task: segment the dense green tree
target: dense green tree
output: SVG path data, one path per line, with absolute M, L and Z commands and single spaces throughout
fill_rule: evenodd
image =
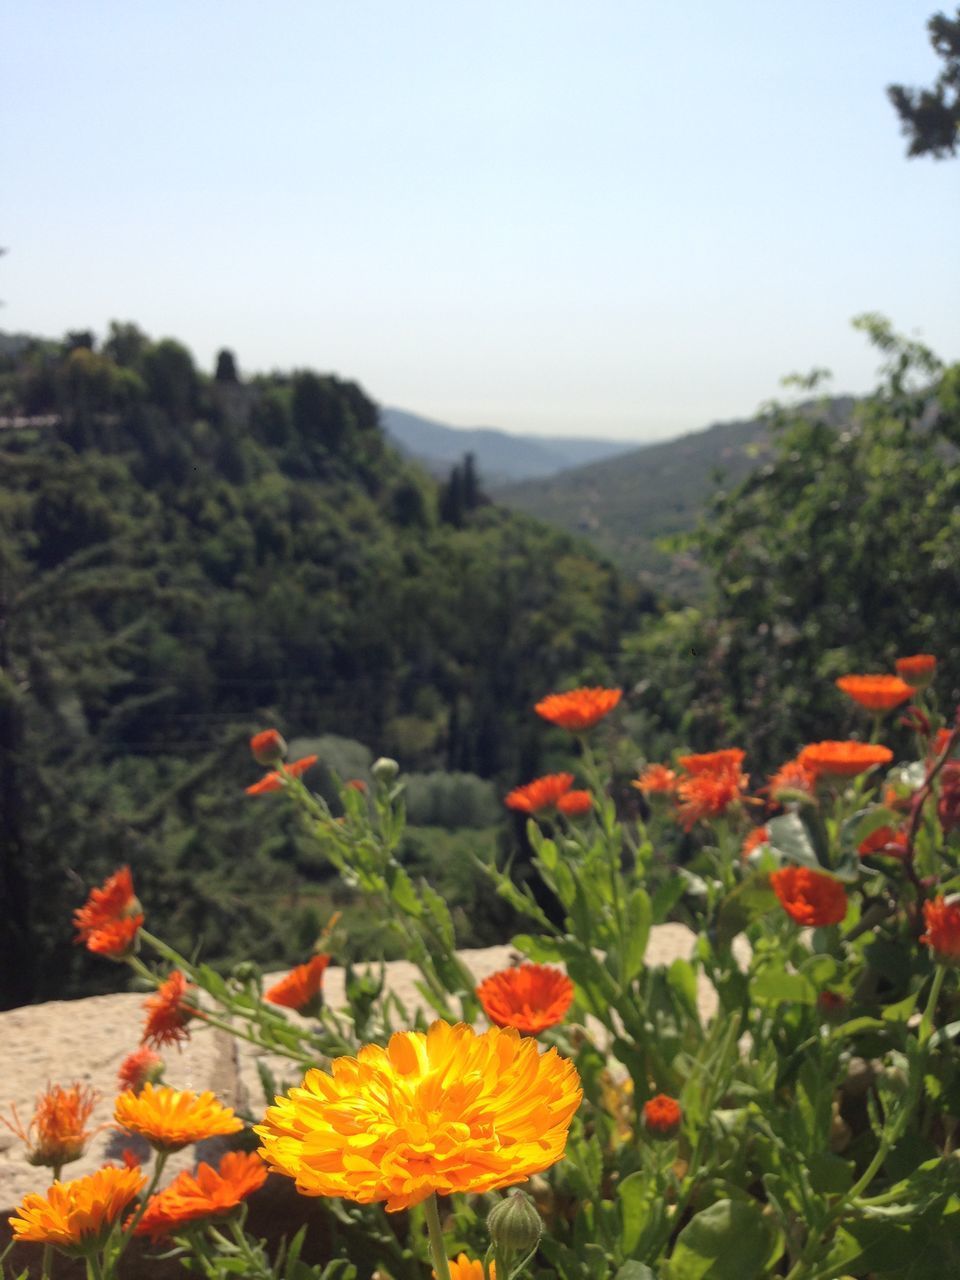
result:
M 217 353 L 215 373 L 215 381 L 223 383 L 235 383 L 239 381 L 236 365 L 235 357 L 232 351 L 223 348 Z
M 900 118 L 903 130 L 909 141 L 908 156 L 930 155 L 938 159 L 955 155 L 960 134 L 960 7 L 953 18 L 940 11 L 932 16 L 927 24 L 931 44 L 945 65 L 932 88 L 916 89 L 898 85 L 888 86 L 887 93 Z

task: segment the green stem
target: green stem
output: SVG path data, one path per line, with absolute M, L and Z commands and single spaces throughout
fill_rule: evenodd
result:
M 43 1248 L 41 1280 L 49 1280 L 53 1255 L 53 1249 L 51 1243 L 45 1243 Z
M 106 1280 L 104 1271 L 96 1254 L 88 1254 L 86 1257 L 86 1267 L 88 1280 Z
M 937 964 L 926 1007 L 922 1016 L 919 1031 L 919 1042 L 922 1048 L 926 1047 L 933 1033 L 936 1009 L 946 972 L 946 967 L 941 964 Z
M 437 1198 L 435 1193 L 431 1193 L 424 1205 L 434 1269 L 438 1280 L 451 1280 L 451 1276 L 445 1248 L 442 1228 L 440 1223 Z

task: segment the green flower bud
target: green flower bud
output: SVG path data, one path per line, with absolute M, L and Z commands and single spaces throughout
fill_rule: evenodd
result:
M 522 1191 L 514 1190 L 494 1207 L 487 1219 L 487 1225 L 498 1263 L 508 1268 L 529 1258 L 537 1247 L 542 1233 L 542 1221 L 532 1200 Z
M 387 757 L 379 757 L 371 767 L 371 774 L 376 781 L 383 785 L 388 785 L 394 781 L 398 775 L 400 770 L 397 761 Z

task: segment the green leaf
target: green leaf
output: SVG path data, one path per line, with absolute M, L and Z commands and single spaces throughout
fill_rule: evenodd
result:
M 616 1273 L 614 1280 L 657 1280 L 657 1275 L 645 1264 L 635 1261 L 628 1261 L 622 1265 Z
M 644 1246 L 648 1244 L 660 1230 L 664 1212 L 663 1200 L 645 1172 L 636 1171 L 625 1178 L 618 1186 L 617 1193 L 620 1207 L 621 1229 L 620 1245 L 622 1256 L 646 1252 Z
M 419 918 L 423 913 L 423 907 L 418 897 L 411 881 L 405 870 L 396 863 L 391 863 L 387 869 L 386 880 L 393 900 L 399 908 L 407 914 Z
M 653 918 L 651 899 L 643 888 L 636 888 L 629 897 L 626 910 L 626 937 L 619 941 L 624 953 L 624 980 L 629 981 L 642 971 Z
M 756 1003 L 767 1006 L 774 1006 L 787 1002 L 811 1005 L 816 1004 L 817 992 L 812 983 L 804 975 L 768 966 L 750 981 L 751 996 Z
M 729 947 L 734 937 L 754 919 L 770 910 L 777 902 L 776 896 L 770 888 L 768 878 L 765 874 L 753 874 L 728 894 L 720 905 L 717 920 L 717 945 L 724 949 Z
M 767 824 L 769 835 L 769 843 L 773 849 L 789 862 L 821 871 L 823 865 L 818 858 L 814 844 L 807 826 L 796 812 L 792 812 L 771 819 Z
M 682 958 L 677 958 L 670 966 L 667 972 L 667 982 L 670 988 L 678 998 L 687 1014 L 699 1025 L 699 1012 L 697 1004 L 697 981 L 695 968 L 688 961 Z
M 812 1189 L 819 1194 L 844 1194 L 853 1184 L 854 1165 L 835 1154 L 827 1151 L 813 1153 L 807 1157 L 806 1164 Z
M 654 893 L 651 901 L 653 923 L 658 924 L 665 922 L 674 907 L 682 897 L 687 887 L 683 878 L 676 876 L 662 883 Z
M 556 940 L 524 934 L 514 935 L 511 941 L 512 946 L 531 959 L 539 963 L 546 963 L 555 962 L 562 958 L 563 953 L 562 948 Z
M 768 1280 L 771 1269 L 782 1254 L 784 1240 L 775 1225 L 764 1217 L 756 1203 L 723 1199 L 695 1215 L 680 1233 L 670 1260 L 670 1280 Z

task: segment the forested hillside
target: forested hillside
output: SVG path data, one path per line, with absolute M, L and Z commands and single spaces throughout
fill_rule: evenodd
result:
M 7 341 L 0 361 L 0 818 L 3 853 L 3 996 L 7 1004 L 82 989 L 94 971 L 67 938 L 63 923 L 84 885 L 125 860 L 134 863 L 141 888 L 175 923 L 178 943 L 217 962 L 241 954 L 278 964 L 295 958 L 316 936 L 317 916 L 309 891 L 324 873 L 303 854 L 292 826 L 282 830 L 270 798 L 246 799 L 241 788 L 256 777 L 244 745 L 251 730 L 275 724 L 292 740 L 332 733 L 402 759 L 405 768 L 454 770 L 513 779 L 537 770 L 537 738 L 528 710 L 535 698 L 570 677 L 603 678 L 626 618 L 614 572 L 572 540 L 487 503 L 466 468 L 444 489 L 386 445 L 374 406 L 355 383 L 306 371 L 240 380 L 232 354 L 221 352 L 214 377 L 203 376 L 176 340 L 151 341 L 132 325 L 115 325 L 100 349 L 86 332 L 59 342 Z

